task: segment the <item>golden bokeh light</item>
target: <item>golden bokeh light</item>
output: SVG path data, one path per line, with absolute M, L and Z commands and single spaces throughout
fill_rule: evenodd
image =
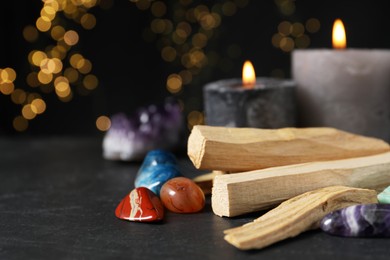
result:
M 178 93 L 182 88 L 182 79 L 180 75 L 176 74 L 172 74 L 168 76 L 166 86 L 167 84 L 167 88 L 170 93 Z
M 67 79 L 68 79 L 69 83 L 73 83 L 77 82 L 77 81 L 79 78 L 79 72 L 75 69 L 70 67 L 66 69 L 65 68 L 64 75 Z
M 58 76 L 54 81 L 54 85 L 58 84 L 62 82 L 69 83 L 69 81 L 66 77 L 62 76 Z
M 285 21 L 281 22 L 278 26 L 278 31 L 282 36 L 286 36 L 290 35 L 290 34 L 292 30 L 292 25 L 291 23 L 287 21 Z
M 14 90 L 15 89 L 14 84 L 13 82 L 3 82 L 1 83 L 0 84 L 0 92 L 5 95 L 11 95 Z
M 69 60 L 69 64 L 70 63 L 72 67 L 77 69 L 79 67 L 77 67 L 80 61 L 80 60 L 84 59 L 82 55 L 77 53 L 72 55 L 71 55 Z
M 65 28 L 60 25 L 56 25 L 58 26 L 54 26 L 51 30 L 51 34 L 50 32 L 52 38 L 57 41 L 63 38 L 65 33 Z
M 52 24 L 50 19 L 44 16 L 43 18 L 42 16 L 38 18 L 36 22 L 36 27 L 39 31 L 44 32 L 49 31 L 52 25 Z
M 60 98 L 64 98 L 60 100 L 63 100 L 61 101 L 66 100 L 66 98 L 70 96 L 72 92 L 71 91 L 70 87 L 68 86 L 66 89 L 66 85 L 64 83 L 60 83 L 62 84 L 59 84 L 59 86 L 61 89 L 60 91 L 59 88 L 56 87 L 55 89 L 56 95 Z
M 40 98 L 35 98 L 31 103 L 31 109 L 34 113 L 38 114 L 42 114 L 46 109 L 46 104 L 44 100 Z
M 0 82 L 13 82 L 16 78 L 16 73 L 14 69 L 8 67 L 1 70 L 0 71 Z
M 319 31 L 320 27 L 320 21 L 318 19 L 314 18 L 311 18 L 307 20 L 305 26 L 307 31 L 311 33 L 314 33 Z
M 187 118 L 188 126 L 191 130 L 193 126 L 198 125 L 203 125 L 204 123 L 204 116 L 202 112 L 198 111 L 194 110 L 196 111 L 191 111 L 187 116 Z
M 12 92 L 11 96 L 11 100 L 16 104 L 23 104 L 26 100 L 27 96 L 24 90 L 20 89 L 16 89 Z
M 278 6 L 280 11 L 283 15 L 288 16 L 294 14 L 296 8 L 294 0 L 275 0 L 275 2 Z
M 59 4 L 59 2 L 65 2 L 62 0 L 43 0 L 45 8 L 47 6 L 48 6 L 52 7 L 56 12 L 61 10 L 58 8 L 60 7 Z
M 37 98 L 41 98 L 41 96 L 37 93 L 29 93 L 27 97 L 26 102 L 31 104 L 32 101 Z
M 289 37 L 283 37 L 280 42 L 280 49 L 285 52 L 291 52 L 294 48 L 294 44 L 295 44 L 293 39 Z
M 91 90 L 95 89 L 98 85 L 98 80 L 96 76 L 91 74 L 87 75 L 86 75 L 83 80 L 83 85 L 86 89 Z
M 35 42 L 37 40 L 39 35 L 37 30 L 36 27 L 29 25 L 23 29 L 23 36 L 25 40 L 31 43 Z
M 59 100 L 65 103 L 70 102 L 73 98 L 73 92 L 70 90 L 69 94 L 65 96 L 62 96 L 58 95 Z
M 40 83 L 45 84 L 49 84 L 53 79 L 53 75 L 50 73 L 46 73 L 41 70 L 41 71 L 38 72 L 38 76 L 37 76 Z
M 183 85 L 184 84 L 190 84 L 192 80 L 192 73 L 190 71 L 186 70 L 182 70 L 179 74 L 180 78 L 181 77 Z
M 305 30 L 305 28 L 303 24 L 298 22 L 297 22 L 293 24 L 292 23 L 291 30 L 291 35 L 295 37 L 299 37 L 304 34 Z
M 153 21 L 152 19 L 151 26 L 151 30 L 155 33 L 163 33 L 166 29 L 166 25 L 167 25 L 164 21 L 163 19 L 154 19 Z
M 66 16 L 70 18 L 74 18 L 77 15 L 78 11 L 77 6 L 72 3 L 73 4 L 68 4 L 67 2 L 63 1 L 64 2 L 66 3 L 63 5 L 62 6 L 63 11 Z
M 54 72 L 55 66 L 55 62 L 51 59 L 45 58 L 47 59 L 43 59 L 40 64 L 40 68 L 42 72 L 46 74 L 50 74 Z
M 192 38 L 192 42 L 193 46 L 197 47 L 198 48 L 202 48 L 206 46 L 207 44 L 207 40 L 208 40 L 205 34 L 200 33 L 196 33 Z
M 279 33 L 275 33 L 272 37 L 272 45 L 277 48 L 279 48 L 281 40 L 282 40 L 283 36 Z
M 92 63 L 87 59 L 81 59 L 77 62 L 76 67 L 80 73 L 84 74 L 88 74 L 92 69 Z
M 13 126 L 16 131 L 21 132 L 25 131 L 28 127 L 28 122 L 25 118 L 21 116 L 18 116 L 13 119 Z
M 36 72 L 30 72 L 27 76 L 26 80 L 27 84 L 31 87 L 37 87 L 41 84 L 40 83 L 38 79 L 38 73 Z
M 56 10 L 51 6 L 45 5 L 41 10 L 41 16 L 46 18 L 51 21 L 55 18 L 56 14 Z
M 96 121 L 96 126 L 99 131 L 108 131 L 110 129 L 111 125 L 111 121 L 109 117 L 102 115 L 103 116 L 99 116 Z
M 86 13 L 81 17 L 80 22 L 83 28 L 89 30 L 93 29 L 96 25 L 96 19 L 94 15 L 92 14 Z
M 171 62 L 175 60 L 177 55 L 177 54 L 176 50 L 172 47 L 171 46 L 167 46 L 163 48 L 161 52 L 162 59 L 168 62 Z
M 157 17 L 161 17 L 165 15 L 167 10 L 167 8 L 164 2 L 160 1 L 156 1 L 152 4 L 151 9 L 151 11 L 154 16 Z
M 70 101 L 66 99 L 72 94 L 68 79 L 67 78 L 62 76 L 58 76 L 54 81 L 55 92 L 60 99 L 60 100 L 65 102 Z
M 68 30 L 70 31 L 65 32 L 64 36 L 64 40 L 67 45 L 72 46 L 77 44 L 79 40 L 79 36 L 77 32 L 73 30 Z
M 34 64 L 36 66 L 40 66 L 41 62 L 45 59 L 47 58 L 47 57 L 46 53 L 45 53 L 41 51 L 32 51 L 31 60 L 32 64 Z
M 23 106 L 22 111 L 22 115 L 25 119 L 30 120 L 34 119 L 35 118 L 37 114 L 32 110 L 31 105 L 32 104 L 27 104 Z
M 304 34 L 300 36 L 295 39 L 295 44 L 297 48 L 305 48 L 309 47 L 309 46 L 311 42 L 309 37 L 305 34 Z

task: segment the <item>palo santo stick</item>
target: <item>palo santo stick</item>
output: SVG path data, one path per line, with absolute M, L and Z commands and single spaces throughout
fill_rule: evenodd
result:
M 332 186 L 305 193 L 286 201 L 254 221 L 237 228 L 225 230 L 225 240 L 240 249 L 260 249 L 290 237 L 294 237 L 303 232 L 308 230 L 317 228 L 321 219 L 327 214 L 331 212 L 351 205 L 362 204 L 377 203 L 376 192 L 372 190 L 352 188 L 340 186 Z
M 194 178 L 193 179 L 194 182 L 201 188 L 205 195 L 207 195 L 211 194 L 212 184 L 213 186 L 213 181 L 216 175 L 226 174 L 224 173 L 226 172 L 218 171 L 213 171 L 210 173 L 208 173 L 200 175 Z
M 254 171 L 216 176 L 213 184 L 211 202 L 213 211 L 217 215 L 230 217 L 260 210 L 276 205 L 288 199 L 308 191 L 329 186 L 335 186 L 339 185 L 360 188 L 374 189 L 380 191 L 390 185 L 390 152 L 381 154 L 370 156 L 340 160 L 293 165 L 277 167 Z
M 188 140 L 188 154 L 196 168 L 201 169 L 230 171 L 235 172 L 255 170 L 271 167 L 317 161 L 335 160 L 376 154 L 384 152 L 390 151 L 390 145 L 381 140 L 353 134 L 331 128 L 286 128 L 274 130 L 266 129 L 244 128 L 235 128 L 204 126 L 197 125 L 193 127 Z

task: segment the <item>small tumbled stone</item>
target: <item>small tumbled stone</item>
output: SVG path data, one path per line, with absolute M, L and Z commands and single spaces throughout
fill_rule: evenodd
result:
M 386 204 L 390 204 L 390 186 L 388 187 L 380 193 L 379 193 L 377 197 L 379 202 L 379 203 Z
M 347 237 L 390 237 L 390 204 L 368 204 L 366 205 L 355 205 L 330 213 L 323 218 L 320 224 L 321 229 L 327 233 L 333 235 Z
M 194 213 L 199 211 L 203 209 L 205 205 L 205 197 L 203 192 L 197 184 L 190 179 L 183 177 L 176 177 L 166 182 L 162 187 L 160 193 L 160 197 L 163 204 L 167 209 L 173 212 L 180 213 Z
M 177 165 L 177 159 L 172 153 L 162 150 L 155 149 L 157 150 L 152 150 L 148 152 L 143 160 L 141 167 L 141 169 L 144 168 L 151 167 L 159 165 Z
M 164 216 L 164 209 L 162 204 L 160 200 L 153 192 L 148 189 L 144 187 L 140 187 L 134 189 L 120 202 L 115 211 L 115 215 L 119 218 L 124 220 L 140 222 L 150 222 L 161 221 Z
M 161 186 L 167 181 L 175 177 L 182 176 L 177 166 L 176 160 L 175 156 L 171 153 L 166 151 L 160 150 L 153 150 L 148 152 L 137 174 L 135 181 L 135 187 L 146 187 L 152 191 L 159 197 Z

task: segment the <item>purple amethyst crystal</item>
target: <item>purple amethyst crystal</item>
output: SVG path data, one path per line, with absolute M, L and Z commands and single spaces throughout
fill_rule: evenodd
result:
M 135 114 L 129 117 L 123 113 L 116 114 L 111 117 L 111 126 L 103 140 L 103 158 L 111 160 L 117 160 L 130 161 L 142 159 L 148 151 L 155 149 L 162 149 L 169 150 L 174 148 L 179 144 L 183 127 L 182 113 L 179 104 L 171 101 L 167 101 L 162 105 L 150 105 L 146 107 L 142 107 L 137 110 Z
M 390 204 L 368 204 L 366 205 L 356 205 L 332 212 L 326 215 L 321 221 L 320 226 L 322 230 L 329 234 L 346 237 L 390 237 Z

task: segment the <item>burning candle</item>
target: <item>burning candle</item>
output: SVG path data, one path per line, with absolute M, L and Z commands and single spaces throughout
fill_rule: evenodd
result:
M 250 61 L 246 61 L 243 67 L 242 80 L 237 78 L 221 80 L 207 84 L 203 89 L 206 124 L 214 126 L 244 127 L 267 128 L 278 128 L 282 127 L 295 126 L 296 116 L 295 95 L 294 97 L 295 85 L 292 80 L 286 80 L 271 78 L 256 78 L 255 71 Z
M 292 53 L 292 75 L 297 84 L 298 120 L 300 126 L 329 126 L 360 134 L 384 139 L 390 142 L 390 51 L 377 49 L 346 49 L 346 35 L 342 22 L 338 18 L 333 25 L 333 50 L 320 49 L 316 50 L 297 50 Z

